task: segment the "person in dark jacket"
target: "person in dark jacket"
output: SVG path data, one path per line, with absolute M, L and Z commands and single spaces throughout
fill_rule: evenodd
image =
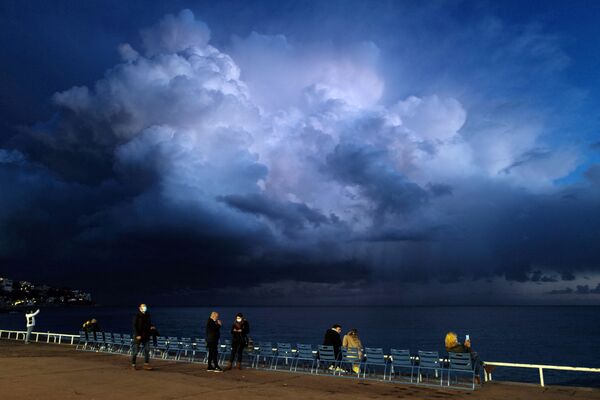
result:
M 341 354 L 342 340 L 340 335 L 343 328 L 338 324 L 334 324 L 331 328 L 326 331 L 324 336 L 323 345 L 333 346 L 334 353 L 337 360 L 341 360 Z
M 149 364 L 149 341 L 151 337 L 151 327 L 152 325 L 150 315 L 147 311 L 147 307 L 146 304 L 140 304 L 139 311 L 134 318 L 133 323 L 133 346 L 131 362 L 131 368 L 136 371 L 136 363 L 137 355 L 141 347 L 143 347 L 144 357 L 144 370 L 152 370 L 152 368 Z
M 242 313 L 238 313 L 234 322 L 232 326 L 231 332 L 232 336 L 232 349 L 230 359 L 228 365 L 226 369 L 231 370 L 235 359 L 237 356 L 237 368 L 241 370 L 242 368 L 242 363 L 243 349 L 247 346 L 248 342 L 248 335 L 250 331 L 249 323 L 244 317 Z
M 219 315 L 217 312 L 213 311 L 207 321 L 206 328 L 206 341 L 208 353 L 208 364 L 207 371 L 222 372 L 222 370 L 218 364 L 218 344 L 220 337 L 221 322 L 219 319 Z

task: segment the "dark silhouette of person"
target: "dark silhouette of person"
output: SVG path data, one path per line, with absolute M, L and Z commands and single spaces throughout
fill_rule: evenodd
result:
M 218 345 L 220 337 L 221 322 L 219 319 L 219 312 L 213 311 L 207 321 L 206 328 L 206 342 L 208 353 L 208 363 L 207 370 L 210 371 L 221 372 L 222 370 L 218 364 Z
M 249 322 L 244 317 L 242 313 L 238 313 L 231 329 L 232 339 L 232 347 L 230 359 L 226 369 L 228 370 L 232 369 L 234 360 L 237 358 L 237 368 L 241 370 L 242 368 L 243 349 L 248 345 L 248 335 L 250 331 Z
M 323 345 L 333 346 L 334 353 L 337 360 L 341 360 L 341 354 L 342 340 L 340 335 L 343 328 L 338 324 L 334 324 L 331 328 L 326 331 L 324 336 Z
M 133 343 L 133 347 L 131 361 L 131 368 L 136 371 L 136 359 L 141 347 L 143 348 L 144 356 L 144 364 L 143 368 L 146 370 L 150 370 L 154 369 L 149 364 L 149 341 L 151 337 L 151 327 L 152 325 L 150 315 L 147 311 L 147 307 L 146 304 L 140 304 L 138 313 L 136 315 L 133 320 L 133 334 L 134 338 Z

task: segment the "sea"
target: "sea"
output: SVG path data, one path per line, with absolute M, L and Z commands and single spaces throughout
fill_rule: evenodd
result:
M 321 344 L 325 331 L 334 323 L 340 324 L 344 332 L 356 327 L 365 347 L 381 347 L 387 352 L 390 348 L 407 349 L 416 354 L 418 350 L 437 351 L 444 355 L 444 335 L 450 330 L 456 332 L 462 341 L 467 334 L 471 337 L 472 347 L 484 361 L 600 368 L 600 307 L 588 306 L 570 306 L 420 307 L 240 307 L 148 307 L 152 320 L 163 336 L 200 338 L 204 336 L 204 328 L 211 311 L 218 311 L 223 322 L 222 339 L 229 338 L 229 328 L 237 312 L 242 312 L 250 323 L 250 337 L 256 342 L 261 341 L 314 344 Z M 136 307 L 90 307 L 54 308 L 43 309 L 37 317 L 36 331 L 77 334 L 83 322 L 96 317 L 103 331 L 129 333 L 132 329 L 132 319 L 136 312 Z M 545 384 L 576 386 L 600 387 L 600 373 L 583 373 L 560 371 L 544 371 Z M 494 380 L 525 382 L 539 382 L 539 370 L 533 370 L 498 367 L 494 373 Z M 23 313 L 1 313 L 0 318 L 0 329 L 24 330 L 25 320 Z

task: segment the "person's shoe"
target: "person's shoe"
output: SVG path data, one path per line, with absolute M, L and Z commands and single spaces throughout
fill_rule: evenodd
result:
M 145 370 L 153 370 L 153 367 L 148 364 L 149 363 L 144 363 L 143 368 Z
M 242 370 L 242 366 L 241 362 L 238 362 L 237 364 L 237 368 L 238 370 Z
M 334 370 L 334 366 L 332 365 L 330 365 L 328 369 L 330 370 Z
M 209 366 L 208 368 L 207 366 L 207 370 L 208 372 L 212 372 L 216 369 L 213 367 Z
M 136 366 L 137 365 L 133 364 L 130 366 L 131 370 L 135 370 L 133 371 L 137 370 Z
M 214 372 L 223 372 L 223 369 L 218 366 L 216 366 L 213 371 Z
M 225 368 L 226 371 L 228 371 L 232 369 L 232 363 L 230 362 L 228 362 L 227 366 Z

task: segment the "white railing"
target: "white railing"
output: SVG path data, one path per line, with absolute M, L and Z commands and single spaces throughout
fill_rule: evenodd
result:
M 600 373 L 600 368 L 575 367 L 567 366 L 554 366 L 550 365 L 530 364 L 511 363 L 499 362 L 484 362 L 486 365 L 500 367 L 520 368 L 535 369 L 539 369 L 540 386 L 545 387 L 543 371 L 547 370 L 574 371 L 577 372 Z M 485 381 L 492 381 L 492 373 L 488 373 L 486 370 L 485 375 Z
M 75 340 L 79 338 L 79 335 L 57 333 L 47 332 L 31 332 L 30 337 L 30 341 L 39 342 L 62 344 L 75 345 Z M 0 339 L 25 340 L 26 335 L 28 331 L 0 330 Z

